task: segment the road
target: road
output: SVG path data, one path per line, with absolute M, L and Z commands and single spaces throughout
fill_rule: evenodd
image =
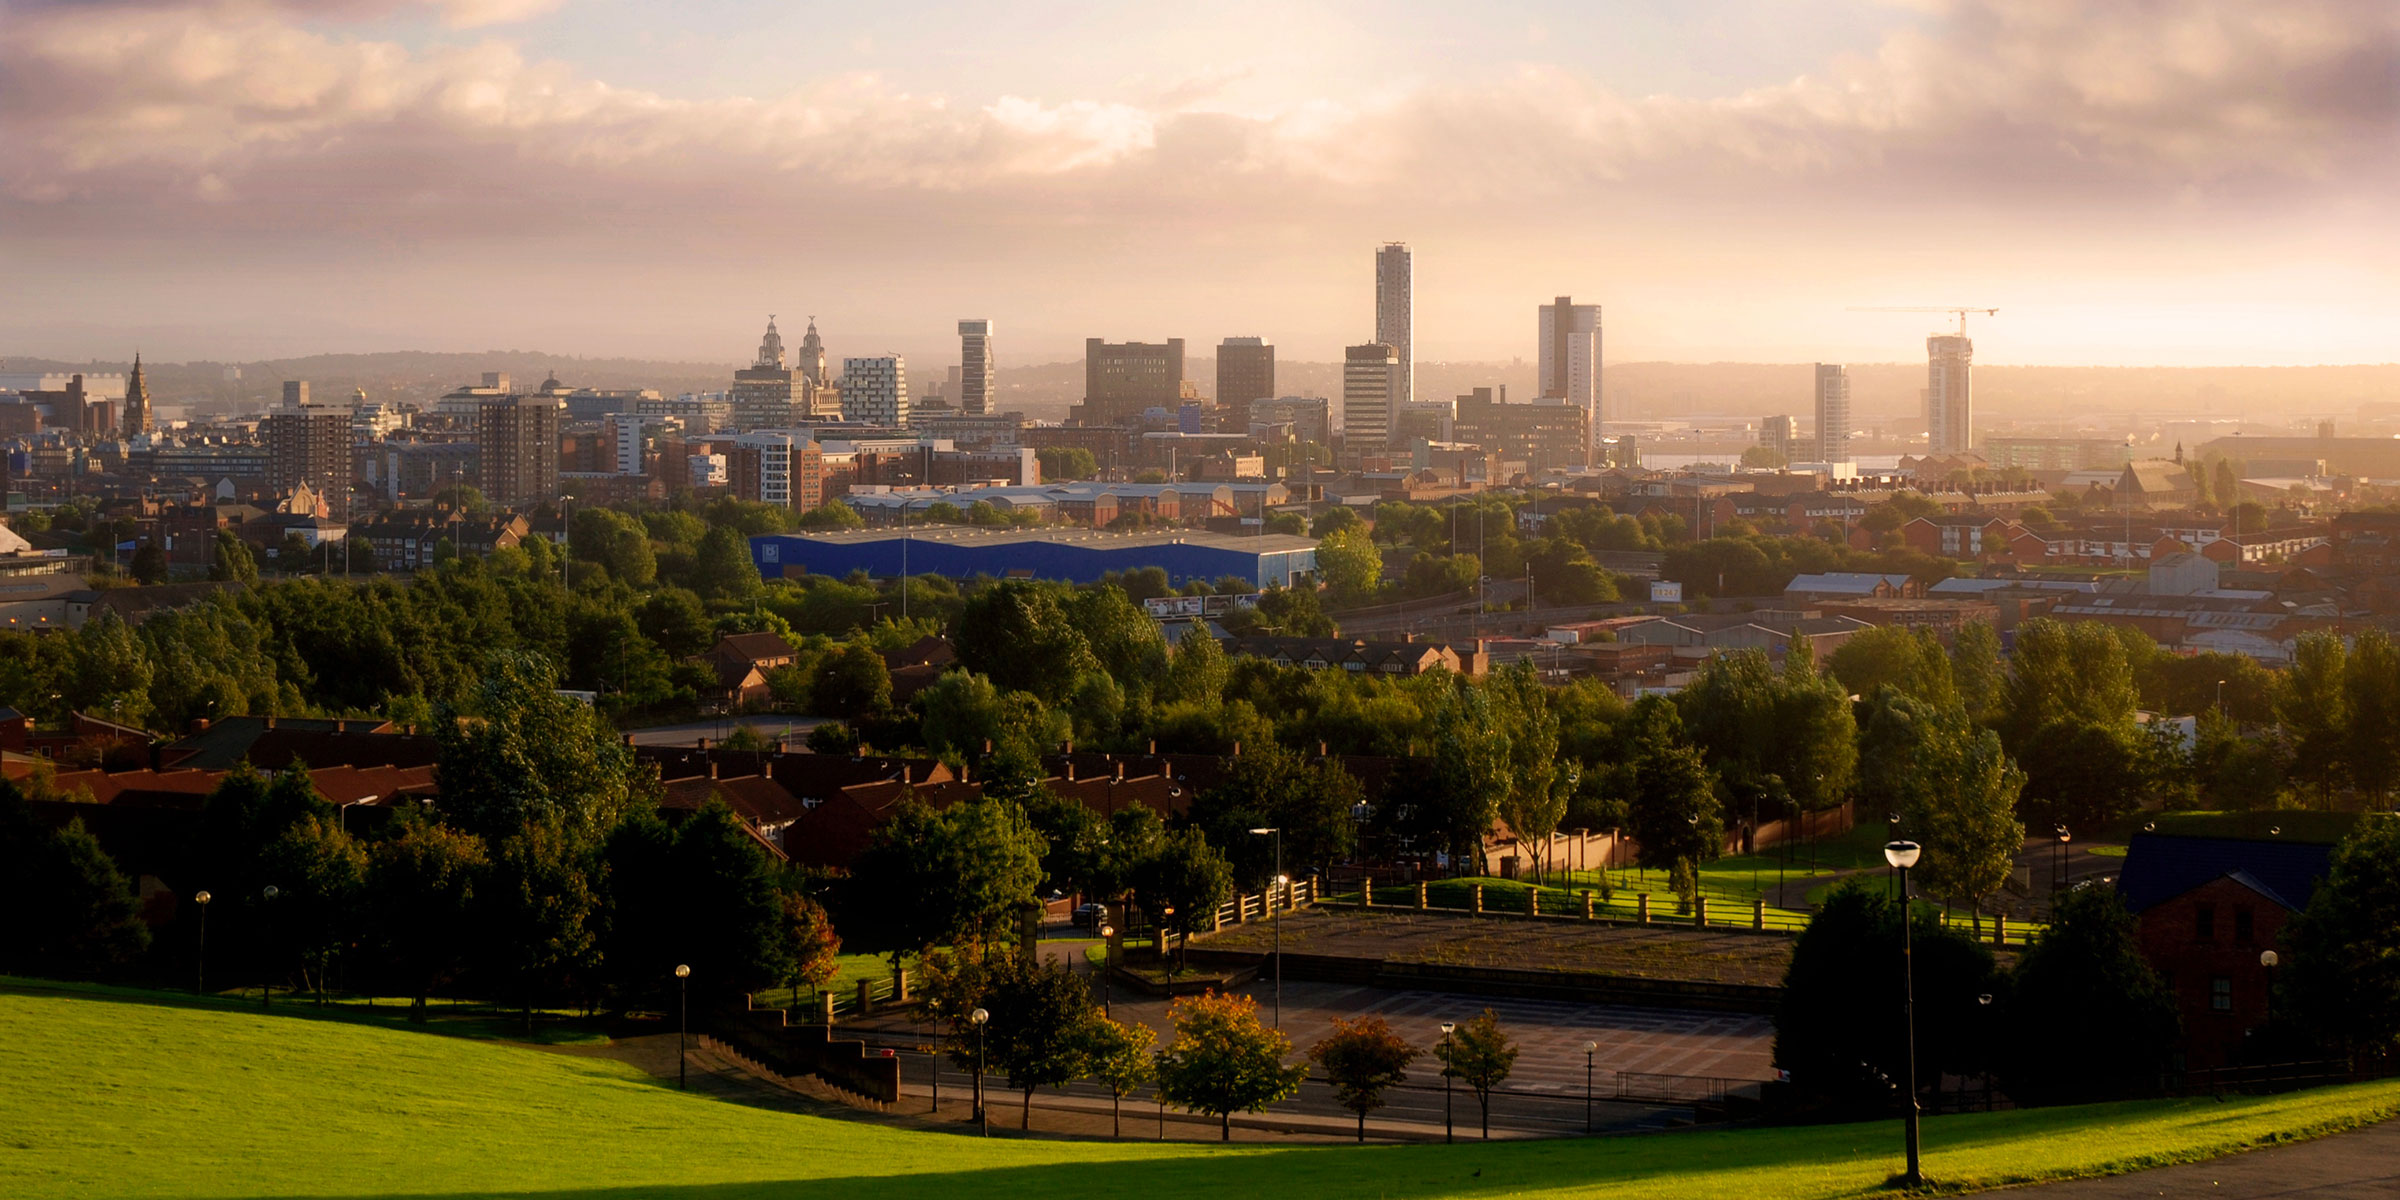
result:
M 786 739 L 796 751 L 812 730 L 825 721 L 821 718 L 776 714 L 731 716 L 666 726 L 654 726 L 629 731 L 636 746 L 693 746 L 698 738 L 707 738 L 713 743 L 721 740 L 737 726 L 747 726 L 768 740 Z

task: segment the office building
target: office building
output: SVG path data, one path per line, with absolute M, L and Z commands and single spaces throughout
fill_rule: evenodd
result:
M 963 319 L 958 322 L 958 331 L 961 341 L 961 363 L 954 403 L 960 413 L 973 416 L 987 415 L 990 411 L 996 384 L 996 369 L 992 354 L 993 323 L 988 319 Z
M 282 407 L 286 409 L 297 409 L 307 406 L 311 403 L 309 382 L 304 380 L 287 380 L 282 383 Z
M 752 367 L 737 370 L 731 394 L 736 429 L 781 428 L 793 424 L 795 419 L 794 372 L 786 365 L 785 348 L 771 315 Z
M 150 432 L 154 429 L 152 403 L 138 351 L 127 382 L 127 388 L 122 410 L 124 434 L 129 438 Z
M 1345 452 L 1351 456 L 1382 453 L 1390 449 L 1398 415 L 1404 368 L 1396 348 L 1382 342 L 1347 347 L 1344 366 L 1342 414 Z
M 622 476 L 640 476 L 646 473 L 645 453 L 646 447 L 645 424 L 641 417 L 628 413 L 611 414 L 604 423 L 609 446 L 612 473 Z
M 1538 379 L 1542 397 L 1583 408 L 1590 436 L 1596 438 L 1603 419 L 1600 405 L 1602 352 L 1601 305 L 1576 305 L 1569 296 L 1557 296 L 1553 303 L 1539 307 L 1538 353 Z M 1587 449 L 1587 462 L 1597 466 L 1598 456 Z
M 1814 398 L 1816 417 L 1817 461 L 1829 464 L 1849 463 L 1853 461 L 1850 445 L 1852 427 L 1850 384 L 1845 365 L 1819 363 L 1814 366 Z
M 1217 350 L 1215 400 L 1220 410 L 1219 427 L 1225 432 L 1244 433 L 1249 428 L 1253 404 L 1275 397 L 1275 347 L 1258 337 L 1231 337 L 1223 339 Z
M 1320 397 L 1285 396 L 1256 402 L 1251 407 L 1249 427 L 1241 432 L 1254 434 L 1279 427 L 1287 428 L 1292 439 L 1320 446 L 1330 445 L 1330 400 Z
M 339 406 L 309 404 L 267 415 L 261 423 L 262 439 L 267 443 L 269 458 L 268 482 L 275 491 L 288 494 L 304 486 L 324 500 L 333 519 L 345 519 L 352 474 L 352 413 Z
M 479 456 L 479 488 L 489 502 L 499 506 L 512 506 L 552 501 L 559 495 L 559 398 L 538 394 L 491 397 L 480 400 L 477 416 Z
M 1780 465 L 1789 465 L 1793 459 L 1795 423 L 1792 417 L 1785 415 L 1776 415 L 1763 418 L 1760 430 L 1759 445 L 1771 453 Z
M 1175 411 L 1183 398 L 1185 341 L 1174 337 L 1161 344 L 1134 342 L 1112 344 L 1098 338 L 1088 338 L 1085 351 L 1086 383 L 1083 401 L 1074 407 L 1073 423 L 1088 425 L 1133 424 L 1151 407 Z
M 1506 388 L 1481 387 L 1455 399 L 1451 441 L 1477 446 L 1498 455 L 1507 462 L 1522 462 L 1527 470 L 1535 472 L 1581 469 L 1591 441 L 1586 408 L 1554 398 L 1529 403 L 1508 403 Z
M 1398 389 L 1393 402 L 1403 406 L 1413 400 L 1414 359 L 1413 354 L 1413 256 L 1406 243 L 1393 242 L 1382 245 L 1376 253 L 1376 341 L 1393 349 L 1400 364 Z
M 1972 341 L 1966 337 L 1958 335 L 1935 335 L 1928 337 L 1929 379 L 1926 395 L 1926 416 L 1929 439 L 1928 452 L 1936 455 L 1965 453 L 1973 448 L 1973 415 L 1971 393 Z
M 841 383 L 841 410 L 845 420 L 873 425 L 900 427 L 907 425 L 911 412 L 904 359 L 897 355 L 845 358 Z
M 798 370 L 811 387 L 828 385 L 833 382 L 827 373 L 826 349 L 811 315 L 798 356 Z
M 728 463 L 728 471 L 735 496 L 744 500 L 804 511 L 818 507 L 823 501 L 823 453 L 807 430 L 756 430 L 736 437 Z

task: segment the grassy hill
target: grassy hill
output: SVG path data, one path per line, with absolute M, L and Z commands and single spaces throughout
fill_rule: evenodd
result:
M 1461 1146 L 1232 1146 L 982 1139 L 768 1111 L 682 1093 L 614 1061 L 311 1017 L 55 992 L 0 992 L 0 1194 L 12 1197 L 617 1197 L 984 1196 L 1050 1199 L 1108 1191 L 1152 1200 L 1271 1192 L 1318 1197 L 1496 1197 L 1535 1193 L 1599 1197 L 1851 1196 L 1876 1188 L 1898 1164 L 1896 1123 Z M 2145 1103 L 1938 1118 L 1927 1122 L 1928 1172 L 1953 1185 L 1982 1186 L 2182 1160 L 2354 1126 L 2400 1107 L 2400 1082 L 2269 1099 Z

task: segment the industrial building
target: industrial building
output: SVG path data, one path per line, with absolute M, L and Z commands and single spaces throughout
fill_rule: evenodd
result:
M 771 579 L 808 574 L 843 576 L 859 570 L 871 575 L 930 574 L 962 579 L 980 575 L 1096 583 L 1105 575 L 1152 567 L 1164 569 L 1173 585 L 1237 576 L 1263 587 L 1284 585 L 1315 571 L 1316 539 L 1290 535 L 1234 535 L 1182 530 L 1123 533 L 1072 529 L 1000 530 L 958 525 L 900 529 L 876 529 L 757 536 L 751 539 L 753 558 L 764 577 Z

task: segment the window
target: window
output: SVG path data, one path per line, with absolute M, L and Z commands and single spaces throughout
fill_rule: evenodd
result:
M 2234 937 L 2237 944 L 2247 945 L 2252 943 L 2254 934 L 2253 910 L 2247 906 L 2237 908 L 2234 913 Z
M 2229 1012 L 2233 1009 L 2232 994 L 2232 982 L 2229 977 L 2219 976 L 2211 979 L 2211 1010 L 2219 1012 Z
M 2195 908 L 2195 941 L 2213 941 L 2215 925 L 2215 910 L 2212 904 L 2200 904 Z

